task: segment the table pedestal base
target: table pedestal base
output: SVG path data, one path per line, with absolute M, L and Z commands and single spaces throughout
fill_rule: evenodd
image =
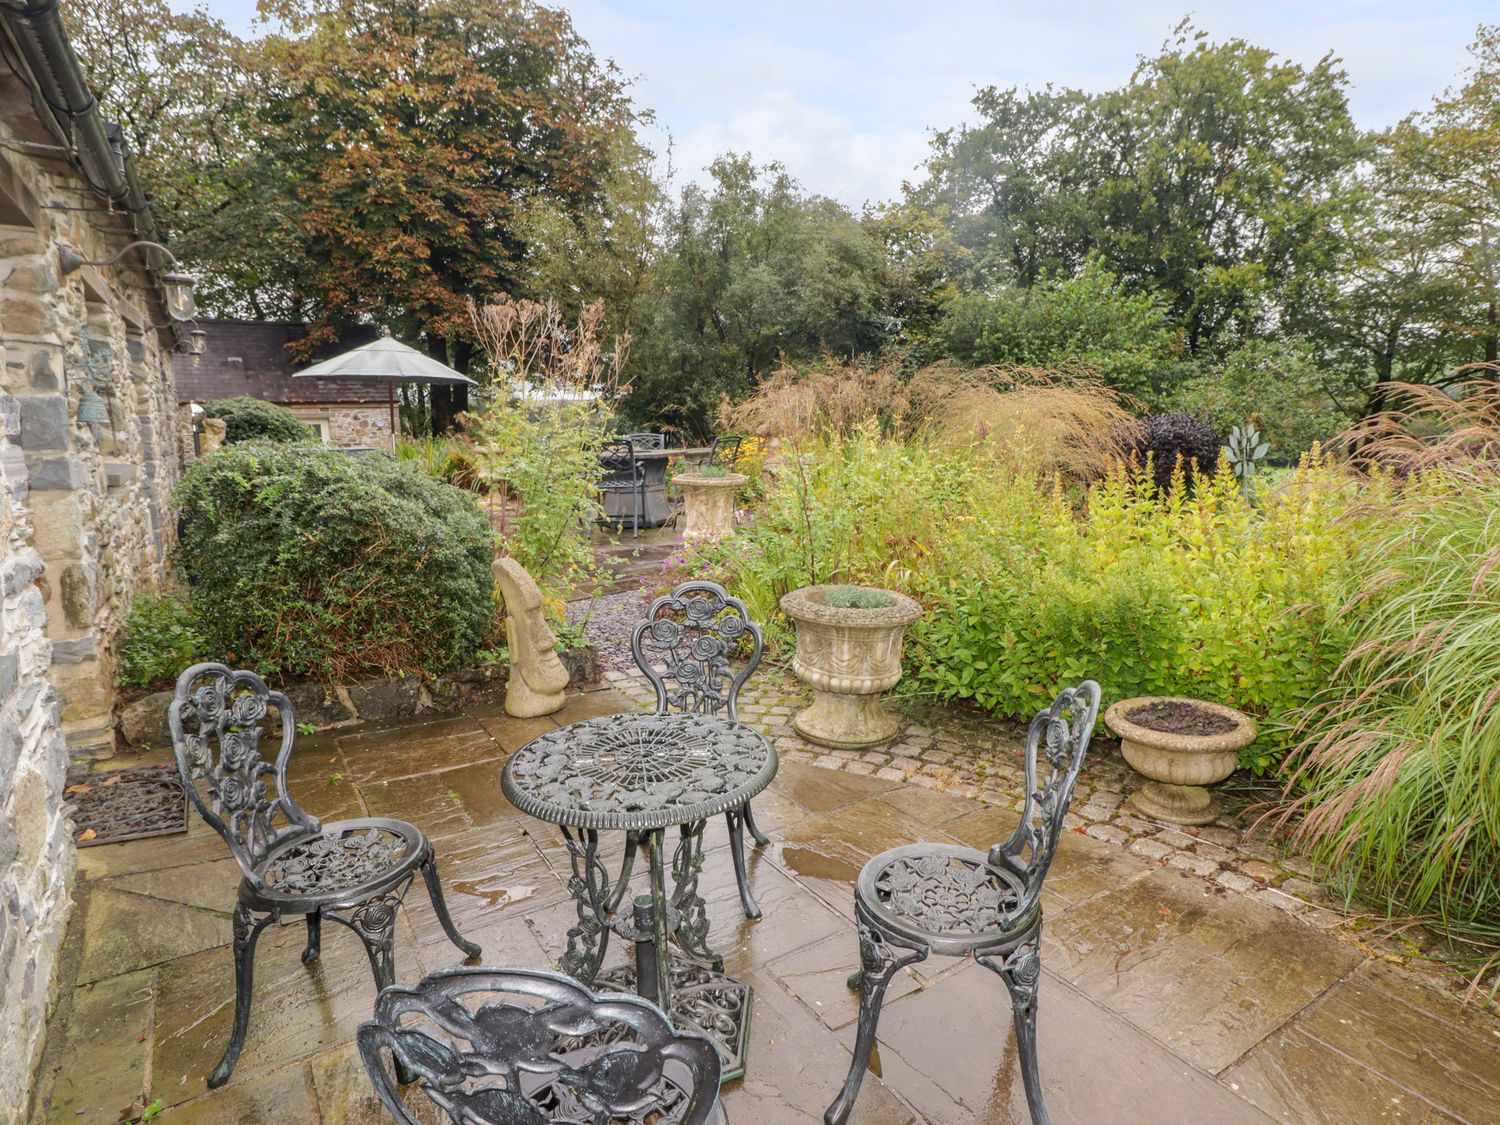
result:
M 745 1073 L 751 1019 L 752 991 L 749 985 L 700 964 L 674 956 L 671 960 L 671 1002 L 668 1014 L 677 1030 L 697 1032 L 712 1040 L 720 1051 L 722 1066 L 721 1083 L 740 1077 Z M 598 973 L 592 985 L 595 992 L 615 991 L 637 993 L 637 976 L 634 964 L 623 964 Z

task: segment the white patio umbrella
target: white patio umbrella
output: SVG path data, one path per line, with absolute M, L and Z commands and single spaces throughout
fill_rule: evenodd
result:
M 473 380 L 429 356 L 394 339 L 386 328 L 379 339 L 321 362 L 295 374 L 292 378 L 313 378 L 383 380 L 387 383 L 393 445 L 399 433 L 396 420 L 395 385 L 400 382 L 453 385 L 458 384 L 474 385 Z

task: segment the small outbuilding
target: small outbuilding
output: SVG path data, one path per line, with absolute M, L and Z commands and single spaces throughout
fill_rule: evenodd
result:
M 350 328 L 339 340 L 313 348 L 306 362 L 293 362 L 290 347 L 305 337 L 305 326 L 292 323 L 199 319 L 198 325 L 206 334 L 204 353 L 196 363 L 187 355 L 176 356 L 176 386 L 181 403 L 200 403 L 246 395 L 288 408 L 310 427 L 324 443 L 333 447 L 392 449 L 392 436 L 387 387 L 356 379 L 293 378 L 299 371 L 334 355 L 375 340 L 379 331 L 372 327 Z

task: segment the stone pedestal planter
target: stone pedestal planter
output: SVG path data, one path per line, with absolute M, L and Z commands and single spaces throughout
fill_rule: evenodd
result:
M 1139 697 L 1115 702 L 1105 713 L 1106 724 L 1121 740 L 1122 753 L 1128 763 L 1150 781 L 1128 798 L 1138 811 L 1153 819 L 1175 824 L 1196 825 L 1211 823 L 1220 814 L 1219 802 L 1203 787 L 1226 779 L 1236 768 L 1239 750 L 1253 742 L 1258 732 L 1255 720 L 1237 710 L 1209 702 L 1168 697 Z M 1155 703 L 1184 703 L 1233 723 L 1232 729 L 1212 734 L 1167 733 L 1130 721 L 1128 714 Z
M 731 472 L 721 476 L 705 476 L 694 473 L 682 473 L 673 478 L 682 487 L 685 504 L 685 538 L 727 535 L 734 530 L 735 495 L 738 488 L 747 482 L 748 476 Z
M 879 695 L 900 680 L 902 646 L 905 628 L 922 614 L 917 602 L 900 594 L 888 593 L 892 604 L 877 608 L 844 608 L 827 605 L 828 586 L 814 586 L 791 592 L 781 599 L 781 608 L 796 623 L 797 641 L 793 672 L 814 690 L 814 703 L 795 717 L 793 725 L 800 735 L 817 744 L 848 750 L 886 743 L 898 733 L 898 720 L 880 705 Z

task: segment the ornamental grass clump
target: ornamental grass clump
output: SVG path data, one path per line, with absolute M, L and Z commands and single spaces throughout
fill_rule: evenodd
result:
M 830 608 L 851 609 L 877 609 L 889 607 L 894 603 L 889 592 L 873 588 L 844 584 L 831 587 L 825 591 L 823 600 Z
M 276 676 L 312 676 L 334 682 L 375 675 L 438 674 L 469 661 L 484 644 L 494 608 L 491 572 L 493 538 L 477 498 L 383 454 L 352 455 L 322 448 L 255 443 L 231 447 L 193 463 L 175 496 L 184 521 L 179 554 L 204 636 L 204 649 L 213 658 Z
M 1327 692 L 1304 714 L 1302 742 L 1290 759 L 1289 815 L 1297 839 L 1314 853 L 1351 894 L 1389 903 L 1409 915 L 1427 919 L 1473 947 L 1481 964 L 1500 947 L 1500 619 L 1500 476 L 1480 464 L 1428 470 L 1409 481 L 1384 509 L 1372 533 L 1353 543 L 1361 579 L 1344 610 L 1351 642 Z

